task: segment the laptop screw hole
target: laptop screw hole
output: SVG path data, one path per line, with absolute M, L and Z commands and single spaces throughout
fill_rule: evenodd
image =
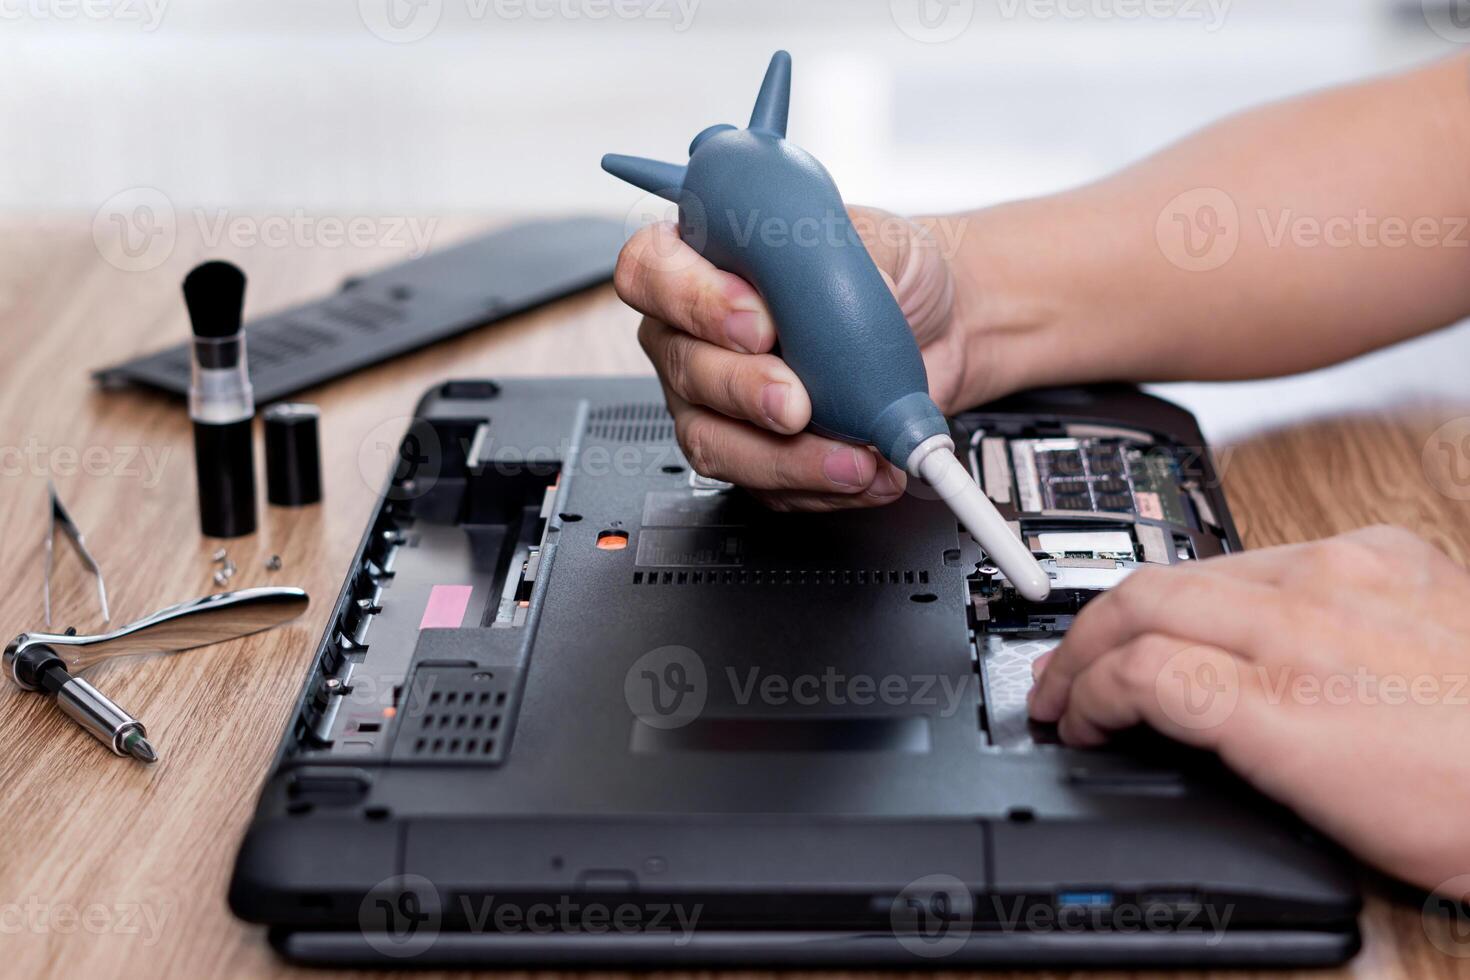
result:
M 562 870 L 564 863 L 562 856 L 553 856 L 550 861 L 550 865 L 553 870 Z
M 918 603 L 931 603 L 937 601 L 938 597 L 935 593 L 917 593 L 910 596 L 911 601 Z

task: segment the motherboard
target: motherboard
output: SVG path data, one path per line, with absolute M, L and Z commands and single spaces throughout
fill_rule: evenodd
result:
M 1089 425 L 1072 425 L 1036 432 L 1005 418 L 981 420 L 970 441 L 971 472 L 1042 565 L 1052 582 L 1052 594 L 1042 602 L 1029 601 L 1016 592 L 997 568 L 983 563 L 971 579 L 971 624 L 979 672 L 984 685 L 985 725 L 993 747 L 1022 748 L 1050 740 L 1027 718 L 1026 697 L 1032 684 L 1031 663 L 1057 645 L 1085 603 L 1149 564 L 1164 566 L 1220 555 L 1229 548 L 1229 533 L 1217 518 L 1209 496 L 1217 481 L 1206 450 L 1163 442 L 1147 432 Z

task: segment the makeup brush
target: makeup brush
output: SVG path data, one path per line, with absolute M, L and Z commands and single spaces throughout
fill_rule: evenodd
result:
M 246 278 L 242 271 L 226 261 L 209 261 L 191 270 L 182 285 L 194 335 L 189 410 L 193 423 L 201 529 L 206 536 L 224 538 L 248 535 L 257 529 L 252 431 L 254 412 L 253 394 L 248 374 L 242 316 Z

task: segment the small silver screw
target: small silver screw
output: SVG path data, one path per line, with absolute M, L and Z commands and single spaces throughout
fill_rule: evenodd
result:
M 282 558 L 278 555 L 273 555 L 266 561 L 265 566 L 267 570 L 272 572 L 279 571 L 283 566 Z

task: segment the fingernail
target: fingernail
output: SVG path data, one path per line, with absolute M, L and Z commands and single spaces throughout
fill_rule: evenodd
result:
M 895 496 L 901 491 L 893 470 L 887 466 L 882 466 L 867 490 L 867 494 L 875 497 L 884 498 Z
M 759 350 L 762 344 L 763 335 L 762 322 L 763 318 L 761 314 L 755 311 L 737 310 L 728 314 L 725 320 L 725 331 L 729 340 L 745 353 L 753 353 Z
M 785 417 L 787 402 L 791 386 L 787 383 L 773 382 L 765 384 L 761 393 L 761 405 L 767 421 L 772 427 L 785 430 L 791 428 Z
M 829 452 L 823 461 L 823 471 L 828 480 L 837 486 L 855 488 L 862 486 L 865 481 L 856 449 L 849 447 L 839 447 Z

